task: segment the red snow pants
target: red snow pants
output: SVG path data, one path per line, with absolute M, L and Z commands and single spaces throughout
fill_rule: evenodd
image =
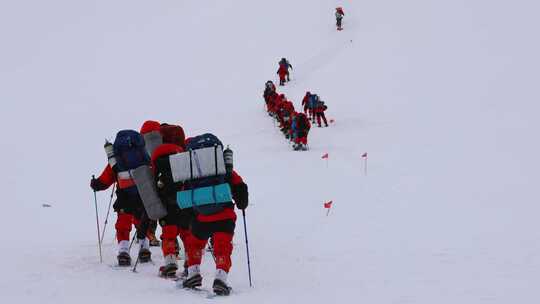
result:
M 235 226 L 235 220 L 227 219 L 227 220 L 212 222 L 202 222 L 194 220 L 192 224 L 192 232 L 188 239 L 188 247 L 187 251 L 188 261 L 188 266 L 201 265 L 203 252 L 207 244 L 209 238 L 212 237 L 213 241 L 213 252 L 215 257 L 216 269 L 221 269 L 228 273 L 232 265 L 231 257 L 233 248 L 232 242 Z

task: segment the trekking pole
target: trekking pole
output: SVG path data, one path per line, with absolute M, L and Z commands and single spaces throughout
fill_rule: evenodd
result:
M 132 272 L 137 273 L 137 269 L 136 271 L 139 261 L 139 254 L 137 254 L 137 258 L 135 262 L 134 266 L 132 270 Z
M 137 273 L 137 267 L 139 262 L 139 258 L 140 256 L 138 253 L 137 256 L 134 266 L 132 270 L 132 272 Z M 137 234 L 136 232 L 132 240 L 128 251 L 130 251 L 131 247 L 131 246 L 137 235 Z M 141 246 L 142 248 L 142 243 Z
M 95 209 L 96 217 L 97 234 L 98 242 L 99 253 L 100 259 L 100 263 L 102 263 L 102 251 L 100 234 L 100 230 L 98 213 L 97 204 L 97 197 L 96 190 L 93 190 L 94 194 Z M 95 176 L 93 175 L 92 174 L 92 179 L 95 180 Z
M 112 202 L 116 185 L 117 184 L 114 184 L 112 190 L 110 198 L 110 200 L 106 217 L 104 224 L 103 230 L 101 235 L 100 242 L 103 243 L 104 236 L 106 228 L 108 223 L 108 219 Z
M 131 249 L 133 244 L 136 237 L 136 234 L 135 234 L 132 239 L 129 246 L 128 251 L 129 253 Z
M 242 211 L 244 227 L 245 237 L 246 247 L 247 255 L 247 259 L 248 271 L 250 287 L 252 287 L 252 282 L 250 264 L 250 258 L 248 242 L 247 228 L 246 223 L 246 219 L 245 210 L 243 209 Z
M 212 256 L 214 261 L 216 261 L 216 258 L 214 252 L 213 244 L 213 240 L 211 237 L 208 243 L 207 251 L 209 251 L 210 252 Z

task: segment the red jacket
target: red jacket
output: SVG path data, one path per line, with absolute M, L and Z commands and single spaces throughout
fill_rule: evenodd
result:
M 278 70 L 278 75 L 279 73 L 280 78 L 285 78 L 288 72 L 288 69 L 285 67 L 287 66 L 281 65 Z
M 277 113 L 279 109 L 283 106 L 283 104 L 286 100 L 283 96 L 282 98 L 282 94 L 276 96 L 273 107 L 273 112 L 275 112 Z
M 282 108 L 285 110 L 291 113 L 294 112 L 294 106 L 292 102 L 287 100 L 283 103 Z
M 105 186 L 106 186 L 105 190 L 106 189 L 108 188 L 117 181 L 117 177 L 115 173 L 109 164 L 107 164 L 107 165 L 101 174 L 98 178 L 99 182 Z
M 272 111 L 277 97 L 279 95 L 275 92 L 274 92 L 270 95 L 269 95 L 266 101 L 267 105 L 269 111 Z
M 309 101 L 310 95 L 306 94 L 303 99 L 302 101 L 302 105 L 305 106 L 307 106 Z
M 103 190 L 108 188 L 115 183 L 117 183 L 117 189 L 121 190 L 125 190 L 136 186 L 134 181 L 128 171 L 120 172 L 115 172 L 109 164 L 107 165 L 101 174 L 98 178 L 99 182 L 104 186 Z

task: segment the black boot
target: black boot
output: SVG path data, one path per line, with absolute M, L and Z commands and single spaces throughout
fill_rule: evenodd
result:
M 170 278 L 176 277 L 176 272 L 178 268 L 178 266 L 174 264 L 168 264 L 164 266 L 160 266 L 159 273 L 161 277 Z
M 218 279 L 215 279 L 213 283 L 213 290 L 216 295 L 222 296 L 226 296 L 230 295 L 232 288 L 229 286 L 224 282 Z
M 199 274 L 197 274 L 189 278 L 184 281 L 183 280 L 182 286 L 185 288 L 189 288 L 191 289 L 202 286 L 202 276 Z
M 138 256 L 140 264 L 141 263 L 147 263 L 151 261 L 151 252 L 150 250 L 145 248 L 141 248 L 139 251 Z
M 129 254 L 130 253 L 124 252 L 120 252 L 117 257 L 118 261 L 118 265 L 121 266 L 131 266 L 131 258 Z
M 149 246 L 155 247 L 159 247 L 161 244 L 159 240 L 154 238 L 155 239 L 150 239 L 149 244 L 151 245 Z

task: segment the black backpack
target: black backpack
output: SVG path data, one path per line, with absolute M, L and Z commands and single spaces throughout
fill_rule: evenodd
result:
M 302 131 L 306 130 L 308 125 L 307 124 L 307 119 L 305 114 L 301 113 L 297 115 L 296 120 L 296 126 L 298 131 Z

